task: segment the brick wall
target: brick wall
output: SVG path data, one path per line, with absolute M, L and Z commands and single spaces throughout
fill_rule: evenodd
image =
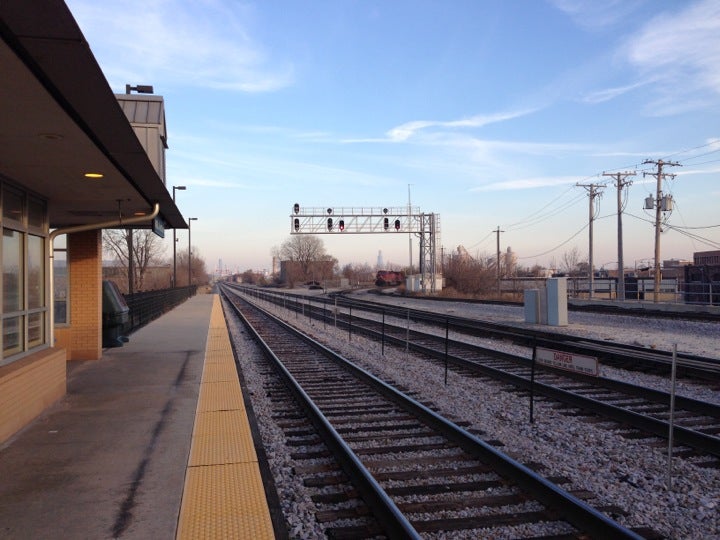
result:
M 0 367 L 0 444 L 29 423 L 49 406 L 64 395 L 66 391 L 66 360 L 65 351 L 61 349 L 45 349 L 5 366 Z
M 56 346 L 67 349 L 67 360 L 96 360 L 101 358 L 102 352 L 102 259 L 101 230 L 93 230 L 68 235 L 68 258 L 70 321 L 68 327 L 55 328 Z

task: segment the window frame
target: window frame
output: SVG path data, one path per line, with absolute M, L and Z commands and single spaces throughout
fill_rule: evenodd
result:
M 0 290 L 4 291 L 6 273 L 4 268 L 5 242 L 5 230 L 20 235 L 19 278 L 22 282 L 18 288 L 20 296 L 19 308 L 5 312 L 4 299 L 0 308 L 0 366 L 9 364 L 37 351 L 50 347 L 49 280 L 47 247 L 49 240 L 48 202 L 43 198 L 31 193 L 0 177 L 0 228 L 4 232 L 0 237 L 0 261 L 3 261 L 3 271 L 0 275 Z M 18 322 L 17 334 L 20 334 L 17 345 L 6 351 L 5 329 L 14 321 Z M 30 306 L 31 271 L 38 269 L 39 277 L 31 283 L 41 288 L 38 294 L 38 305 Z M 10 200 L 20 204 L 20 210 L 11 213 L 4 205 Z M 29 264 L 31 257 L 36 262 L 32 269 Z M 36 244 L 30 237 L 40 239 Z M 31 247 L 35 249 L 30 253 Z

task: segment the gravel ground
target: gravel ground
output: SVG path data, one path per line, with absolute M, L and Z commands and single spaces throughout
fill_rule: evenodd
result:
M 561 413 L 550 404 L 539 400 L 535 404 L 535 423 L 529 424 L 529 404 L 515 395 L 503 392 L 500 385 L 463 377 L 451 372 L 444 386 L 444 368 L 404 352 L 387 348 L 382 357 L 380 345 L 354 335 L 349 341 L 347 332 L 293 315 L 289 320 L 385 380 L 397 382 L 421 395 L 448 416 L 470 422 L 473 428 L 484 431 L 487 438 L 499 440 L 504 444 L 502 450 L 521 462 L 540 462 L 546 467 L 545 474 L 561 475 L 571 479 L 571 489 L 587 489 L 598 496 L 593 505 L 616 505 L 629 511 L 628 516 L 612 516 L 627 527 L 649 527 L 671 539 L 703 539 L 720 538 L 720 470 L 699 468 L 687 460 L 674 458 L 669 475 L 666 445 L 649 447 L 639 440 L 624 438 L 609 425 L 590 423 Z M 570 325 L 562 331 L 658 348 L 671 348 L 676 342 L 679 350 L 718 358 L 720 324 L 590 314 L 570 312 Z M 293 512 L 291 534 L 293 538 L 323 538 L 322 526 L 314 525 L 312 503 L 303 499 L 301 484 L 288 465 L 280 436 L 263 412 L 262 388 L 252 390 L 263 435 L 282 496 Z M 434 310 L 522 325 L 522 308 L 433 302 Z M 624 372 L 604 367 L 602 375 L 667 389 L 669 385 L 663 378 Z M 684 382 L 678 386 L 678 393 L 718 403 L 718 392 Z M 249 352 L 240 358 L 249 386 L 259 379 L 253 353 Z M 517 352 L 515 347 L 493 342 L 496 348 Z M 278 307 L 277 314 L 287 316 L 288 312 Z M 402 303 L 409 300 L 387 300 Z

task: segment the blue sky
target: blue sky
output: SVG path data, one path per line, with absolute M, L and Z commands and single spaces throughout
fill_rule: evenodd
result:
M 271 268 L 271 249 L 289 238 L 291 205 L 353 207 L 406 206 L 409 191 L 413 207 L 440 215 L 440 243 L 448 253 L 463 245 L 472 255 L 494 254 L 498 225 L 502 250 L 512 247 L 522 265 L 550 264 L 575 247 L 587 258 L 589 209 L 587 190 L 575 184 L 604 184 L 594 223 L 594 265 L 615 268 L 617 257 L 617 192 L 604 172 L 637 171 L 627 192 L 623 220 L 626 267 L 654 256 L 654 216 L 643 208 L 643 200 L 655 191 L 654 166 L 642 162 L 661 159 L 683 164 L 664 170 L 677 176 L 662 183 L 664 192 L 673 196 L 675 205 L 662 235 L 661 259 L 691 259 L 693 252 L 720 248 L 720 4 L 715 0 L 513 0 L 386 1 L 318 0 L 297 1 L 173 0 L 67 0 L 114 92 L 123 93 L 126 84 L 151 84 L 165 99 L 168 134 L 168 185 L 186 185 L 187 191 L 177 193 L 178 206 L 186 217 L 194 217 L 192 239 L 212 271 L 220 258 L 232 270 Z M 326 249 L 340 261 L 375 264 L 380 249 L 386 262 L 408 264 L 408 235 L 322 235 Z M 178 231 L 179 246 L 187 246 L 187 231 Z

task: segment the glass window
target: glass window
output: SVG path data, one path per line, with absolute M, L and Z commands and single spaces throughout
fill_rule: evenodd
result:
M 3 229 L 2 248 L 3 280 L 3 313 L 19 311 L 23 308 L 23 272 L 22 233 L 13 230 Z
M 23 322 L 23 316 L 18 316 L 3 319 L 3 357 L 22 352 L 23 348 L 24 338 L 22 334 Z
M 2 298 L 0 316 L 2 331 L 0 338 L 2 353 L 0 366 L 20 358 L 30 350 L 48 345 L 47 280 L 47 241 L 48 230 L 47 205 L 45 201 L 5 182 L 0 179 L 2 228 L 0 239 L 0 258 L 2 265 Z
M 66 235 L 59 235 L 54 241 L 53 277 L 54 283 L 54 321 L 55 325 L 69 323 L 68 289 L 69 279 L 69 271 L 67 261 Z
M 24 198 L 23 193 L 9 186 L 5 185 L 3 187 L 3 199 L 2 203 L 3 209 L 2 214 L 4 219 L 10 219 L 22 223 L 24 216 Z
M 45 288 L 44 251 L 45 239 L 34 235 L 28 235 L 28 254 L 27 258 L 28 274 L 28 309 L 32 310 L 43 307 L 45 303 Z
M 44 232 L 46 220 L 46 203 L 43 201 L 30 196 L 28 203 L 28 227 L 34 229 Z
M 45 313 L 43 312 L 28 313 L 28 347 L 33 348 L 43 344 L 45 339 L 45 325 L 44 321 Z

